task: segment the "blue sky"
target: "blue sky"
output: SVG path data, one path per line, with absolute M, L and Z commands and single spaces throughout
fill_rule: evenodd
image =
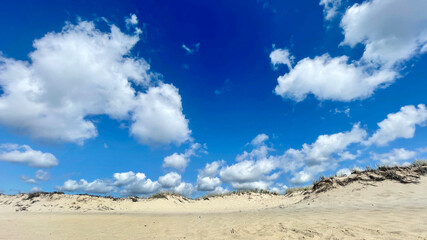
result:
M 0 10 L 0 115 L 0 191 L 9 194 L 32 191 L 58 191 L 118 195 L 145 195 L 160 191 L 175 191 L 185 195 L 226 192 L 235 189 L 261 188 L 282 192 L 288 187 L 310 184 L 321 175 L 343 174 L 356 167 L 404 164 L 425 156 L 427 151 L 425 142 L 427 117 L 426 103 L 427 43 L 427 4 L 421 0 L 410 2 L 377 0 L 365 1 L 325 0 L 317 1 L 124 1 L 3 1 Z

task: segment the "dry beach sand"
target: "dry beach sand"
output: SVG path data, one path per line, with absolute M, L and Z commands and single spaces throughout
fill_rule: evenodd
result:
M 152 239 L 427 239 L 427 175 L 427 166 L 396 168 L 355 173 L 347 177 L 326 178 L 314 185 L 313 190 L 306 192 L 297 192 L 286 195 L 276 195 L 264 193 L 241 193 L 195 200 L 171 195 L 156 199 L 144 199 L 136 198 L 116 199 L 84 195 L 71 195 L 47 193 L 43 194 L 0 195 L 0 239 Z

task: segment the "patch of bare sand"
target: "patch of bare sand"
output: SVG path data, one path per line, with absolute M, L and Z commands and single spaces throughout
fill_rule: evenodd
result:
M 116 200 L 86 196 L 52 195 L 58 200 L 50 200 L 41 197 L 25 211 L 15 212 L 16 208 L 10 205 L 23 203 L 25 196 L 0 196 L 0 239 L 174 239 L 427 239 L 427 177 L 419 177 L 416 183 L 403 184 L 397 181 L 388 180 L 380 181 L 363 181 L 359 180 L 321 192 L 306 194 L 296 194 L 292 196 L 277 196 L 265 194 L 245 194 L 211 198 L 207 200 L 188 200 L 178 197 L 169 197 L 165 199 L 141 200 L 134 202 L 130 199 L 124 200 Z M 80 202 L 81 208 L 69 210 L 80 197 Z M 100 202 L 111 210 L 99 206 Z M 4 202 L 6 198 L 13 203 L 9 204 Z

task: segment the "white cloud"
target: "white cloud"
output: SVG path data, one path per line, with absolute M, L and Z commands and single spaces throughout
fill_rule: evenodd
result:
M 348 56 L 332 57 L 327 54 L 313 58 L 307 58 L 300 60 L 290 72 L 278 78 L 278 84 L 274 90 L 277 95 L 297 101 L 303 101 L 308 94 L 312 94 L 320 100 L 351 101 L 358 99 L 364 99 L 372 95 L 376 89 L 387 86 L 400 76 L 399 72 L 402 68 L 403 63 L 420 54 L 424 53 L 427 48 L 427 17 L 425 13 L 427 9 L 427 2 L 423 0 L 406 1 L 394 0 L 373 0 L 366 1 L 361 4 L 355 4 L 348 8 L 343 17 L 340 26 L 342 27 L 345 38 L 341 45 L 347 45 L 354 48 L 358 43 L 364 45 L 364 52 L 362 57 L 358 60 L 350 62 Z M 337 0 L 321 0 L 319 4 L 324 6 L 325 17 L 328 21 L 335 16 L 341 1 Z
M 233 165 L 222 168 L 219 174 L 223 182 L 229 182 L 233 185 L 235 183 L 243 184 L 244 183 L 255 182 L 259 182 L 260 180 L 269 179 L 270 173 L 277 168 L 277 163 L 273 160 L 267 159 L 255 161 L 251 160 L 244 160 L 237 163 Z
M 289 98 L 298 102 L 304 100 L 308 94 L 313 94 L 320 100 L 352 101 L 353 100 L 366 98 L 372 95 L 375 89 L 390 83 L 397 77 L 396 72 L 386 69 L 373 70 L 368 67 L 356 62 L 349 62 L 348 56 L 344 56 L 333 58 L 328 54 L 324 54 L 313 59 L 307 58 L 300 60 L 290 72 L 282 76 L 278 77 L 278 84 L 275 89 L 275 93 L 284 98 Z
M 131 57 L 131 50 L 139 40 L 139 33 L 128 35 L 112 24 L 109 32 L 103 32 L 97 29 L 93 22 L 82 21 L 75 25 L 67 23 L 60 33 L 50 32 L 40 39 L 34 41 L 34 51 L 29 54 L 31 62 L 19 61 L 0 56 L 0 86 L 4 92 L 0 97 L 0 123 L 20 133 L 27 134 L 34 138 L 52 140 L 82 144 L 87 140 L 97 136 L 97 129 L 90 117 L 98 115 L 106 115 L 115 120 L 132 120 L 131 131 L 132 135 L 144 144 L 167 144 L 172 142 L 179 144 L 189 139 L 188 122 L 182 113 L 181 98 L 174 86 L 156 81 L 157 87 L 153 82 L 155 74 L 150 72 L 150 66 L 144 59 Z M 139 85 L 142 89 L 147 89 L 146 93 L 136 91 L 131 84 Z M 132 17 L 131 22 L 137 19 Z
M 416 107 L 411 105 L 401 107 L 400 111 L 396 113 L 392 113 L 388 114 L 386 119 L 378 123 L 379 129 L 370 137 L 366 143 L 368 145 L 375 144 L 381 146 L 385 145 L 390 142 L 398 138 L 406 138 L 408 139 L 413 137 L 416 129 L 416 125 L 424 126 L 427 120 L 427 110 L 424 104 L 420 104 Z
M 340 0 L 321 0 L 319 4 L 320 5 L 324 7 L 323 12 L 324 12 L 324 16 L 326 20 L 331 20 L 336 16 L 338 12 L 337 11 L 338 9 L 341 5 L 342 1 Z
M 183 171 L 185 169 L 189 161 L 189 159 L 185 157 L 185 154 L 183 154 L 173 153 L 173 154 L 164 158 L 163 168 L 164 167 L 168 167 Z
M 244 151 L 243 154 L 237 156 L 236 159 L 237 163 L 229 166 L 222 167 L 219 173 L 220 180 L 226 183 L 230 183 L 233 188 L 238 189 L 252 189 L 254 188 L 265 189 L 281 174 L 273 171 L 277 169 L 279 162 L 275 157 L 268 156 L 271 149 L 264 143 L 268 138 L 268 136 L 264 134 L 259 134 L 251 141 L 252 151 L 248 152 Z
M 373 153 L 371 153 L 371 157 L 375 160 L 376 160 L 380 162 L 380 164 L 389 166 L 400 165 L 402 164 L 402 161 L 412 159 L 418 154 L 414 151 L 410 151 L 403 148 L 399 148 L 397 149 L 392 149 L 390 152 L 381 154 Z
M 200 170 L 199 171 L 199 175 L 205 177 L 205 176 L 210 177 L 212 177 L 218 174 L 219 168 L 225 164 L 225 161 L 223 160 L 219 160 L 221 161 L 215 161 L 211 163 L 208 163 L 206 164 L 204 169 Z
M 355 155 L 346 150 L 351 144 L 355 144 L 363 142 L 367 134 L 365 130 L 360 128 L 360 124 L 355 124 L 351 131 L 341 132 L 329 135 L 320 135 L 314 143 L 310 144 L 303 144 L 302 149 L 298 150 L 292 149 L 287 150 L 283 156 L 279 156 L 278 158 L 281 163 L 281 167 L 284 171 L 293 173 L 293 177 L 289 180 L 293 183 L 299 185 L 314 179 L 314 176 L 319 173 L 328 170 L 336 168 L 338 162 L 357 157 L 360 152 Z
M 180 171 L 184 171 L 190 161 L 190 156 L 194 156 L 198 153 L 196 152 L 201 152 L 206 153 L 205 148 L 206 150 L 206 146 L 202 146 L 201 144 L 197 143 L 192 143 L 188 149 L 183 153 L 177 154 L 179 153 L 174 153 L 171 155 L 164 158 L 163 167 L 173 168 L 178 170 Z
M 329 135 L 320 135 L 315 142 L 309 145 L 304 143 L 301 151 L 305 154 L 306 160 L 309 165 L 314 164 L 320 163 L 326 161 L 331 160 L 331 156 L 334 154 L 344 154 L 348 155 L 349 154 L 343 151 L 351 144 L 355 143 L 359 143 L 363 141 L 367 134 L 365 130 L 360 128 L 360 124 L 355 124 L 351 131 L 343 132 L 338 133 Z
M 40 181 L 46 181 L 50 179 L 50 176 L 48 172 L 40 169 L 36 171 L 35 178 Z
M 219 168 L 223 166 L 226 162 L 222 160 L 219 161 L 215 161 L 211 163 L 206 164 L 204 169 L 199 170 L 199 173 L 197 177 L 197 182 L 196 186 L 198 191 L 203 191 L 214 192 L 218 191 L 220 192 L 224 190 L 221 186 L 222 182 L 221 182 L 220 178 L 216 177 L 219 172 Z
M 181 182 L 181 175 L 175 172 L 171 172 L 167 174 L 159 177 L 158 181 L 162 186 L 164 188 L 169 188 L 178 186 Z
M 58 165 L 58 161 L 54 155 L 50 153 L 44 153 L 40 151 L 34 150 L 28 145 L 6 144 L 2 144 L 0 147 L 0 161 L 5 161 L 14 163 L 25 164 L 31 167 L 44 168 L 48 168 L 53 167 Z
M 184 44 L 182 44 L 182 48 L 186 51 L 186 53 L 190 55 L 198 52 L 199 51 L 200 43 L 201 42 L 197 43 L 194 46 L 194 48 L 191 48 Z
M 285 49 L 276 49 L 270 53 L 270 60 L 274 67 L 277 67 L 277 65 L 284 64 L 288 66 L 289 70 L 293 69 L 292 68 L 292 65 L 294 58 L 295 57 L 291 56 L 289 50 Z
M 338 154 L 340 158 L 340 160 L 344 161 L 345 160 L 354 160 L 362 153 L 359 149 L 357 153 L 358 154 L 353 154 L 348 151 L 346 151 L 339 153 Z
M 197 184 L 197 190 L 202 191 L 213 191 L 222 184 L 221 180 L 217 177 L 211 177 L 205 176 L 207 177 L 199 176 L 198 175 Z
M 427 16 L 425 13 L 427 10 L 427 2 L 423 0 L 402 1 L 400 0 L 374 0 L 370 1 L 366 1 L 361 4 L 355 4 L 347 10 L 342 19 L 341 26 L 343 28 L 345 37 L 343 44 L 347 44 L 352 47 L 359 43 L 365 44 L 365 50 L 363 54 L 362 60 L 366 61 L 370 61 L 391 67 L 392 65 L 409 59 L 422 52 L 422 48 L 427 42 Z
M 24 175 L 22 177 L 21 175 L 21 180 L 27 183 L 33 184 L 37 184 L 37 181 L 34 179 Z
M 192 184 L 188 183 L 185 183 L 183 182 L 174 188 L 174 192 L 175 192 L 184 196 L 190 196 L 194 191 L 194 186 Z
M 122 186 L 128 184 L 136 179 L 136 176 L 134 172 L 132 171 L 128 171 L 130 172 L 114 173 L 113 175 L 114 181 L 114 185 L 118 186 Z
M 264 142 L 268 140 L 269 139 L 268 135 L 267 135 L 263 133 L 258 135 L 251 141 L 251 144 L 255 146 L 257 145 L 264 144 Z
M 249 143 L 254 147 L 251 152 L 244 151 L 242 154 L 236 156 L 236 161 L 251 160 L 261 160 L 267 158 L 269 151 L 273 150 L 272 148 L 268 147 L 266 143 L 265 142 L 270 138 L 265 134 L 259 134 Z
M 271 149 L 265 144 L 266 136 L 260 135 L 254 139 L 256 144 L 253 144 L 254 148 L 251 152 L 246 152 L 236 157 L 237 163 L 230 166 L 223 167 L 219 174 L 221 182 L 230 183 L 233 188 L 240 189 L 251 188 L 272 189 L 271 186 L 274 182 L 283 172 L 292 174 L 290 181 L 295 184 L 301 184 L 313 179 L 316 174 L 327 170 L 336 168 L 338 162 L 348 159 L 354 159 L 357 155 L 353 154 L 346 150 L 351 144 L 361 143 L 365 139 L 367 134 L 365 130 L 360 128 L 360 124 L 355 124 L 351 130 L 328 135 L 320 135 L 313 144 L 303 144 L 300 150 L 290 148 L 282 155 L 270 155 Z
M 56 188 L 57 190 L 62 191 L 71 192 L 75 191 L 79 189 L 81 184 L 78 182 L 74 180 L 66 180 L 68 181 L 64 182 L 63 186 L 57 187 Z
M 277 185 L 276 183 L 274 187 L 270 187 L 269 190 L 269 191 L 274 192 L 281 194 L 283 194 L 287 192 L 285 191 L 289 188 L 286 185 L 278 183 Z
M 267 190 L 270 186 L 272 183 L 273 182 L 265 181 L 255 181 L 251 182 L 231 182 L 231 186 L 235 189 L 262 189 Z
M 78 182 L 74 180 L 67 180 L 64 184 L 63 186 L 57 187 L 56 188 L 57 190 L 62 191 L 70 192 L 77 191 L 83 191 L 89 193 L 105 194 L 110 192 L 114 190 L 114 186 L 112 186 L 108 181 L 100 180 L 102 179 L 97 179 L 91 182 L 88 182 L 84 179 L 82 179 Z
M 136 15 L 135 14 L 131 14 L 130 17 L 125 18 L 126 25 L 128 26 L 133 25 L 137 25 L 138 23 L 138 19 Z
M 140 93 L 137 98 L 137 105 L 136 110 L 132 118 L 133 122 L 130 130 L 133 135 L 142 143 L 148 144 L 152 143 L 159 144 L 164 144 L 173 143 L 180 144 L 190 139 L 191 132 L 188 127 L 188 121 L 183 114 L 182 111 L 181 97 L 178 92 L 178 89 L 169 84 L 161 84 L 160 86 L 151 88 L 145 93 Z
M 304 171 L 300 171 L 299 173 L 298 171 L 290 181 L 293 183 L 298 185 L 301 184 L 305 183 L 311 180 L 313 180 L 313 175 Z
M 147 179 L 146 174 L 138 172 L 136 173 L 129 171 L 130 172 L 114 173 L 113 176 L 113 182 L 109 179 L 104 180 L 100 179 L 97 179 L 91 182 L 87 182 L 84 178 L 79 181 L 71 180 L 67 180 L 62 186 L 56 187 L 57 190 L 70 192 L 77 191 L 81 191 L 91 193 L 107 194 L 108 193 L 121 191 L 119 192 L 123 195 L 138 195 L 142 194 L 144 195 L 153 193 L 161 190 L 162 186 L 158 181 L 152 181 L 151 179 Z M 163 182 L 166 185 L 171 183 L 170 179 L 165 178 Z M 176 186 L 180 186 L 177 183 Z
M 124 190 L 122 192 L 123 195 L 133 195 L 146 194 L 150 194 L 156 192 L 161 189 L 161 185 L 156 181 L 152 181 L 151 179 L 147 179 L 144 173 L 138 173 L 136 174 L 135 175 L 135 180 L 131 182 L 124 186 Z
M 230 192 L 230 190 L 226 188 L 224 188 L 220 186 L 216 187 L 213 191 L 208 192 L 211 194 L 225 194 Z
M 31 193 L 42 192 L 43 190 L 39 187 L 34 187 L 30 189 L 29 193 Z
M 347 168 L 343 168 L 339 170 L 338 170 L 336 174 L 336 175 L 340 177 L 341 176 L 347 176 L 351 175 L 351 170 Z
M 103 180 L 98 179 L 89 183 L 84 181 L 83 187 L 82 185 L 84 191 L 90 193 L 97 193 L 104 194 L 113 191 L 114 187 L 108 182 Z

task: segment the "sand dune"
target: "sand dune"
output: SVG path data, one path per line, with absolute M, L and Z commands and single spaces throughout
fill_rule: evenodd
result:
M 349 177 L 323 179 L 318 186 L 315 185 L 312 192 L 299 192 L 288 195 L 278 195 L 254 193 L 235 194 L 196 200 L 184 198 L 180 196 L 169 196 L 159 199 L 117 199 L 80 195 L 49 194 L 33 195 L 24 194 L 12 196 L 0 195 L 0 239 L 427 239 L 427 178 L 420 173 L 407 168 L 393 169 L 393 174 L 374 171 L 354 174 Z M 404 184 L 402 179 L 407 179 L 408 183 Z

